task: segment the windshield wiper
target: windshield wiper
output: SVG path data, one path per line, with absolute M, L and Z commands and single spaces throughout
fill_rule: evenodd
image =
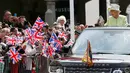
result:
M 115 53 L 110 53 L 100 52 L 96 52 L 92 54 L 113 54 Z
M 130 53 L 126 54 L 121 54 L 124 55 L 130 55 Z

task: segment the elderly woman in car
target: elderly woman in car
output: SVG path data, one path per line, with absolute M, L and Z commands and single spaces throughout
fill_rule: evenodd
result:
M 112 4 L 114 5 L 111 5 L 110 12 L 111 15 L 108 19 L 106 24 L 105 25 L 105 26 L 112 27 L 127 27 L 128 26 L 127 17 L 123 15 L 120 15 L 121 10 L 120 12 L 120 6 L 116 4 Z

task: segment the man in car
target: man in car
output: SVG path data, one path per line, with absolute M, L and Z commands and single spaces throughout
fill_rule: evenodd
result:
M 116 4 L 112 4 L 114 5 L 111 5 L 110 12 L 111 15 L 108 19 L 105 25 L 105 26 L 112 27 L 127 27 L 128 26 L 127 17 L 123 15 L 120 15 L 121 10 L 120 12 L 120 6 Z

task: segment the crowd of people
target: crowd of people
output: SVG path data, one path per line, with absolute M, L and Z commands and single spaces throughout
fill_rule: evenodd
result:
M 35 73 L 36 69 L 35 70 L 36 65 L 32 56 L 39 56 L 40 54 L 40 66 L 42 66 L 38 68 L 41 68 L 39 72 L 40 73 L 40 72 L 45 73 L 43 72 L 47 73 L 47 67 L 46 69 L 47 59 L 49 58 L 53 59 L 60 58 L 63 52 L 64 53 L 68 53 L 70 48 L 71 47 L 72 47 L 74 42 L 70 39 L 70 25 L 66 20 L 65 16 L 62 15 L 57 18 L 56 22 L 54 22 L 53 26 L 50 27 L 48 23 L 43 22 L 41 18 L 39 17 L 35 20 L 37 21 L 33 23 L 35 24 L 31 24 L 27 21 L 25 16 L 12 16 L 11 12 L 9 11 L 5 11 L 3 18 L 3 22 L 0 23 L 0 58 L 2 63 L 0 63 L 2 68 L 0 71 L 0 73 L 24 73 L 22 72 L 29 73 Z M 13 48 L 15 48 L 16 52 L 18 52 L 22 58 L 16 62 L 13 58 L 14 57 L 10 58 L 9 54 L 6 54 Z M 75 26 L 75 38 L 77 39 L 79 35 L 84 29 L 88 27 L 89 26 L 81 24 L 77 26 Z M 51 48 L 50 46 L 46 47 L 48 48 L 45 52 L 46 43 L 47 45 L 51 45 Z M 44 25 L 41 27 L 42 26 L 36 27 L 40 24 Z M 53 51 L 51 50 L 48 51 L 49 47 L 50 48 L 54 50 Z M 33 32 L 35 32 L 35 36 L 34 34 Z M 31 36 L 29 36 L 30 33 Z M 42 49 L 45 48 L 44 50 Z M 56 40 L 55 38 L 56 36 Z M 44 40 L 44 44 L 43 42 Z M 29 34 L 28 33 L 29 31 Z
M 30 24 L 29 21 L 27 21 L 25 16 L 12 16 L 11 12 L 9 11 L 5 11 L 2 22 L 0 22 L 0 68 L 0 73 L 36 73 L 36 70 L 40 71 L 37 73 L 47 73 L 48 71 L 47 67 L 48 61 L 48 59 L 56 59 L 61 57 L 63 53 L 68 53 L 71 47 L 73 46 L 74 42 L 70 37 L 71 35 L 70 31 L 71 31 L 69 22 L 67 22 L 66 17 L 62 15 L 57 18 L 56 22 L 54 22 L 53 26 L 50 26 L 39 17 L 38 17 L 34 23 L 35 24 Z M 121 8 L 117 5 L 114 5 L 110 10 L 110 12 L 112 16 L 110 16 L 106 24 L 104 26 L 104 21 L 101 17 L 95 25 L 95 26 L 99 26 L 116 27 L 114 26 L 121 27 L 119 26 L 124 27 L 128 26 L 127 20 L 125 16 L 120 15 L 120 11 L 119 8 Z M 85 24 L 80 24 L 75 26 L 75 40 L 77 39 L 81 32 L 85 29 L 94 26 L 83 25 Z

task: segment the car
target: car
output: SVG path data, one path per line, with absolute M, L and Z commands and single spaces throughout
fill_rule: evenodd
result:
M 71 47 L 70 51 L 67 56 L 60 58 L 51 62 L 49 68 L 49 72 L 52 73 L 130 73 L 130 28 L 128 27 L 99 27 L 95 28 L 88 28 L 83 31 L 80 35 L 76 41 L 76 42 L 72 48 Z M 86 63 L 82 62 L 82 59 L 86 51 L 87 47 L 87 40 L 89 40 L 91 45 L 92 55 L 93 66 L 89 67 Z

